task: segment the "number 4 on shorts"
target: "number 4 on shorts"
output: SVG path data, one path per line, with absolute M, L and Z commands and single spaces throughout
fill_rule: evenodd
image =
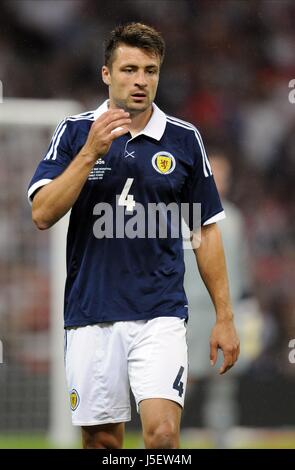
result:
M 183 381 L 182 383 L 181 378 L 182 376 L 184 371 L 184 367 L 182 366 L 181 366 L 173 384 L 173 389 L 176 389 L 178 392 L 180 397 L 182 397 L 184 389 L 183 386 Z

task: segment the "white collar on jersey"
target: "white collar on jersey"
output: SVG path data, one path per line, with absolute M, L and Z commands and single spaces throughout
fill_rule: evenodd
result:
M 152 115 L 145 128 L 138 134 L 135 137 L 139 135 L 145 135 L 159 141 L 162 137 L 164 133 L 166 126 L 166 117 L 165 113 L 158 108 L 155 103 L 152 103 L 153 111 Z M 95 120 L 101 115 L 108 110 L 108 100 L 105 100 L 94 112 L 94 118 Z

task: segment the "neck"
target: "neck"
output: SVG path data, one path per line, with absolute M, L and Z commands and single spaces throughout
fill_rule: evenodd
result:
M 146 110 L 142 111 L 130 111 L 129 109 L 125 109 L 130 113 L 131 123 L 129 126 L 129 129 L 132 136 L 133 137 L 142 131 L 146 126 L 150 119 L 152 115 L 153 111 L 152 105 L 150 105 Z M 109 104 L 109 108 L 113 108 L 120 107 L 114 103 L 110 97 Z
M 145 128 L 151 117 L 153 112 L 153 109 L 151 105 L 148 109 L 142 112 L 138 113 L 134 113 L 130 112 L 131 122 L 129 129 L 132 136 L 133 137 L 139 133 Z

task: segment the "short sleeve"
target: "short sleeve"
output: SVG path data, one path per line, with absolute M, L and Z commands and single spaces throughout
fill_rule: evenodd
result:
M 67 119 L 64 119 L 57 127 L 52 138 L 46 154 L 37 167 L 28 187 L 28 198 L 31 204 L 36 190 L 49 183 L 63 172 L 71 162 L 73 157 L 70 143 L 68 123 Z
M 196 128 L 192 134 L 191 148 L 190 152 L 192 156 L 192 165 L 190 169 L 190 173 L 185 184 L 182 198 L 182 202 L 187 204 L 189 212 L 186 211 L 185 221 L 191 230 L 196 230 L 201 225 L 207 225 L 218 221 L 226 217 L 225 215 L 216 186 L 210 165 L 201 136 Z M 195 217 L 197 211 L 200 215 Z

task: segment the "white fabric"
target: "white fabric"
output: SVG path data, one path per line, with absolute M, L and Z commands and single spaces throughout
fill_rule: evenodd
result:
M 30 204 L 31 206 L 32 204 L 32 197 L 36 190 L 46 185 L 52 181 L 51 179 L 42 179 L 38 181 L 31 186 L 28 191 L 28 200 Z
M 78 406 L 72 412 L 72 421 L 74 425 L 85 426 L 129 421 L 131 419 L 130 410 L 129 383 L 135 397 L 137 408 L 142 400 L 150 398 L 162 398 L 172 400 L 183 406 L 187 377 L 187 357 L 186 328 L 183 319 L 176 317 L 160 317 L 150 320 L 104 323 L 82 327 L 66 329 L 66 350 L 65 354 L 66 372 L 69 396 L 74 389 L 78 397 Z M 182 381 L 183 393 L 173 386 L 182 366 L 184 370 L 178 382 Z
M 139 135 L 143 135 L 148 136 L 155 139 L 159 141 L 162 137 L 165 131 L 166 125 L 166 117 L 165 113 L 158 108 L 155 103 L 152 103 L 153 112 L 151 117 L 146 126 L 140 133 L 136 134 L 133 138 L 137 137 Z M 108 110 L 108 100 L 105 100 L 94 112 L 94 118 L 95 120 Z
M 219 221 L 223 219 L 225 219 L 226 216 L 224 211 L 222 211 L 212 217 L 206 220 L 203 225 L 207 225 L 218 222 Z

